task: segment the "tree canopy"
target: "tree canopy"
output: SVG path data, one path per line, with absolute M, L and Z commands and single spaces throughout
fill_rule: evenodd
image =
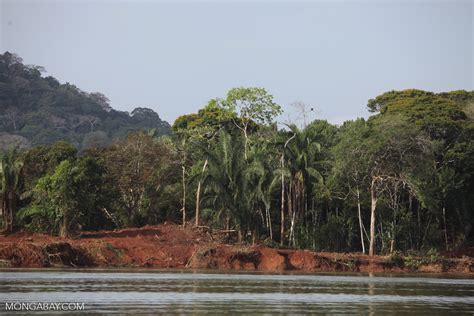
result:
M 158 114 L 151 109 L 139 107 L 129 113 L 114 110 L 110 105 L 107 97 L 99 92 L 88 93 L 69 83 L 61 84 L 54 77 L 43 77 L 44 68 L 36 66 L 24 65 L 21 58 L 16 55 L 7 52 L 0 55 L 0 143 L 6 150 L 9 144 L 15 142 L 27 147 L 43 144 L 49 144 L 61 140 L 69 142 L 81 150 L 99 144 L 104 146 L 109 144 L 114 138 L 126 136 L 129 132 L 154 128 L 161 134 L 168 134 L 171 126 L 166 122 L 161 120 Z
M 280 128 L 275 122 L 282 109 L 266 89 L 258 87 L 239 87 L 231 89 L 223 98 L 212 98 L 196 113 L 179 116 L 166 136 L 168 128 L 153 110 L 138 107 L 130 114 L 113 110 L 105 96 L 99 93 L 87 94 L 69 83 L 61 84 L 52 77 L 43 77 L 41 67 L 25 66 L 17 56 L 5 52 L 0 58 L 0 132 L 18 136 L 6 142 L 12 148 L 2 152 L 0 159 L 0 196 L 4 227 L 8 233 L 18 228 L 72 236 L 81 231 L 155 224 L 168 220 L 227 232 L 226 240 L 246 243 L 255 242 L 291 247 L 331 251 L 360 251 L 371 254 L 458 249 L 474 241 L 474 93 L 463 90 L 439 93 L 417 90 L 389 91 L 368 101 L 368 108 L 374 114 L 367 119 L 356 119 L 337 126 L 323 120 L 315 120 L 300 128 L 293 123 Z M 26 138 L 31 148 L 17 137 Z

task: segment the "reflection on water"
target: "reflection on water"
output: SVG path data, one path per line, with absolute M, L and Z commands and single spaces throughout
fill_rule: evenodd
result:
M 84 302 L 87 312 L 104 313 L 151 313 L 192 313 L 199 314 L 209 312 L 220 313 L 268 314 L 277 313 L 359 313 L 376 315 L 389 313 L 398 314 L 428 312 L 457 314 L 466 313 L 474 313 L 474 279 L 448 278 L 444 276 L 417 277 L 407 276 L 342 275 L 338 274 L 309 275 L 221 274 L 204 273 L 145 271 L 108 271 L 84 270 L 50 271 L 0 271 L 0 314 L 5 310 L 5 302 Z

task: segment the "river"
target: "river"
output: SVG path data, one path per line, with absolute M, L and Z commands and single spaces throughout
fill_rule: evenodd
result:
M 318 314 L 357 313 L 378 315 L 387 314 L 451 313 L 458 314 L 474 314 L 474 279 L 459 278 L 443 275 L 392 275 L 336 274 L 298 275 L 290 274 L 220 273 L 177 271 L 129 270 L 93 270 L 26 270 L 0 271 L 0 314 L 5 313 L 6 303 L 25 302 L 77 302 L 84 303 L 84 311 L 100 314 L 120 313 L 125 314 L 203 314 L 209 312 L 219 314 L 272 314 L 276 313 L 293 314 Z

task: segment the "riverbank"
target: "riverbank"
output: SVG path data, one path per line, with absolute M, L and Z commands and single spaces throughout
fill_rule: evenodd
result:
M 449 273 L 474 274 L 474 258 L 467 256 L 447 257 L 433 256 L 429 257 L 371 256 L 354 253 L 335 253 L 288 249 L 271 248 L 260 245 L 229 245 L 222 242 L 223 236 L 192 227 L 183 228 L 174 224 L 165 223 L 161 225 L 111 231 L 87 232 L 75 239 L 55 237 L 42 234 L 20 232 L 6 237 L 0 235 L 0 266 L 33 268 L 50 267 L 134 267 L 231 270 L 251 270 L 272 272 L 289 271 L 314 272 L 411 272 Z

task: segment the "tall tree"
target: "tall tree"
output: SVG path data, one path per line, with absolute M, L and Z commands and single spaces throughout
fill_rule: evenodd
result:
M 168 175 L 167 170 L 176 166 L 172 146 L 171 144 L 164 141 L 158 140 L 142 132 L 130 134 L 126 139 L 118 140 L 110 147 L 104 150 L 103 154 L 104 156 L 108 174 L 113 180 L 121 196 L 119 203 L 126 209 L 126 222 L 130 225 L 136 225 L 139 216 L 143 215 L 150 206 L 149 192 L 158 192 L 162 187 L 166 181 Z
M 1 184 L 0 188 L 1 196 L 1 205 L 5 228 L 6 233 L 11 233 L 14 228 L 14 222 L 18 205 L 20 190 L 22 171 L 23 164 L 19 159 L 16 149 L 12 148 L 0 157 L 0 176 Z
M 21 219 L 31 218 L 33 220 L 43 219 L 50 223 L 38 229 L 48 229 L 52 233 L 56 233 L 64 237 L 73 235 L 78 229 L 99 229 L 105 227 L 107 219 L 104 213 L 109 202 L 107 199 L 108 194 L 104 185 L 104 176 L 105 168 L 95 160 L 87 156 L 86 158 L 65 160 L 60 163 L 53 173 L 46 175 L 40 179 L 34 189 L 34 196 L 32 204 L 28 207 L 21 210 Z
M 195 199 L 195 226 L 199 226 L 200 220 L 201 198 L 202 178 L 208 166 L 208 160 L 205 151 L 215 144 L 215 140 L 217 135 L 221 129 L 230 129 L 234 127 L 232 120 L 236 118 L 235 113 L 227 108 L 222 107 L 217 99 L 211 99 L 206 106 L 199 110 L 197 114 L 184 115 L 179 117 L 173 124 L 172 129 L 178 141 L 181 145 L 186 144 L 186 146 L 181 146 L 181 151 L 182 157 L 186 156 L 186 161 L 192 164 L 196 168 L 191 168 L 191 180 L 199 176 L 196 190 Z M 183 183 L 183 194 L 186 184 L 185 180 Z
M 276 116 L 282 113 L 281 107 L 274 102 L 272 95 L 267 92 L 264 88 L 253 87 L 249 88 L 240 87 L 231 89 L 227 94 L 226 99 L 222 101 L 223 106 L 237 113 L 238 117 L 234 121 L 235 126 L 243 133 L 244 139 L 244 155 L 247 160 L 247 155 L 249 136 L 249 132 L 252 124 L 271 124 Z
M 401 118 L 396 116 L 389 116 L 387 117 L 380 117 L 373 120 L 373 128 L 370 137 L 365 141 L 366 151 L 363 155 L 365 159 L 370 162 L 369 172 L 370 176 L 370 186 L 371 206 L 370 229 L 369 255 L 375 255 L 375 227 L 377 204 L 382 196 L 391 192 L 399 192 L 404 190 L 413 196 L 420 197 L 421 192 L 419 187 L 416 186 L 416 176 L 428 174 L 418 170 L 428 168 L 433 165 L 432 146 L 429 138 Z
M 355 198 L 357 206 L 357 214 L 359 225 L 359 230 L 362 252 L 366 253 L 364 238 L 365 228 L 362 213 L 362 204 L 361 193 L 367 187 L 367 183 L 369 176 L 368 170 L 370 162 L 366 158 L 364 154 L 366 150 L 366 138 L 370 136 L 370 131 L 369 127 L 364 119 L 360 119 L 353 121 L 345 122 L 339 133 L 339 140 L 336 145 L 332 148 L 334 155 L 334 161 L 330 179 L 333 195 L 342 199 Z
M 286 167 L 290 175 L 288 193 L 288 212 L 290 224 L 289 242 L 294 246 L 296 245 L 295 232 L 296 221 L 302 216 L 306 215 L 308 208 L 308 194 L 312 192 L 313 181 L 322 183 L 323 179 L 318 169 L 320 166 L 317 158 L 321 148 L 320 144 L 316 141 L 316 135 L 315 130 L 311 124 L 301 131 L 294 125 L 287 126 L 294 136 L 284 147 Z
M 224 131 L 220 131 L 218 142 L 214 150 L 208 150 L 207 155 L 209 162 L 209 166 L 204 176 L 205 199 L 215 209 L 215 217 L 220 223 L 224 222 L 227 229 L 229 229 L 231 222 L 236 229 L 239 235 L 239 241 L 242 241 L 244 230 L 254 223 L 255 214 L 252 203 L 256 196 L 255 179 L 262 175 L 263 171 L 261 165 L 256 162 L 248 163 L 245 159 L 243 141 L 240 136 L 232 136 Z

